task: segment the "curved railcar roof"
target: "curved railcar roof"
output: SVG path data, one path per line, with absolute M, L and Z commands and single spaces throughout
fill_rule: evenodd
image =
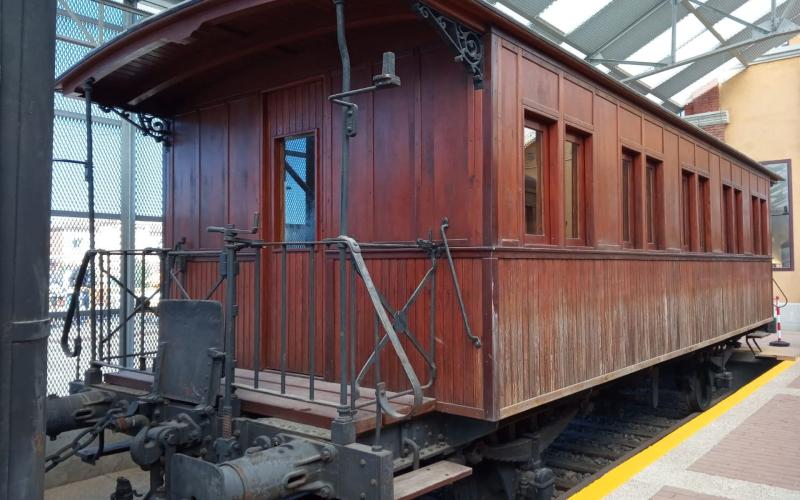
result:
M 56 89 L 67 95 L 81 95 L 86 81 L 94 78 L 93 100 L 103 105 L 167 116 L 175 110 L 183 86 L 202 84 L 203 79 L 238 59 L 272 50 L 290 51 L 293 43 L 335 34 L 334 9 L 331 0 L 187 0 L 135 26 L 122 35 L 97 48 L 56 80 Z M 575 71 L 601 84 L 652 114 L 698 138 L 774 180 L 782 179 L 748 156 L 692 125 L 548 40 L 539 36 L 481 0 L 425 0 L 430 6 L 459 18 L 474 29 L 484 32 L 496 27 L 516 37 Z M 348 26 L 353 27 L 415 19 L 408 0 L 348 0 Z

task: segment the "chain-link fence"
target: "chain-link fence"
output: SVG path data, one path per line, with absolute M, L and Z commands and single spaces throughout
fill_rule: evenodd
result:
M 89 247 L 88 190 L 82 163 L 86 158 L 85 102 L 55 94 L 53 159 L 73 162 L 53 161 L 52 185 L 50 263 L 50 305 L 51 331 L 48 353 L 48 393 L 67 394 L 69 382 L 86 369 L 90 358 L 90 289 L 84 286 L 74 295 L 76 279 L 84 256 Z M 92 106 L 96 225 L 95 237 L 97 249 L 162 247 L 163 207 L 163 177 L 162 146 L 149 137 L 143 137 L 129 124 Z M 157 323 L 153 312 L 133 317 L 121 328 L 120 315 L 128 316 L 141 305 L 114 280 L 124 283 L 137 295 L 143 293 L 152 298 L 150 305 L 157 304 L 160 279 L 160 264 L 157 256 L 132 256 L 108 255 L 105 261 L 98 255 L 95 267 L 98 343 L 98 354 L 108 359 L 138 351 L 155 352 L 157 345 Z M 95 0 L 57 0 L 56 75 L 63 73 L 95 47 L 119 35 L 126 28 L 143 19 L 146 14 L 128 6 Z M 70 346 L 75 335 L 82 337 L 83 350 L 78 358 L 67 358 L 59 344 L 68 308 L 75 295 L 77 302 Z M 132 357 L 126 363 L 139 366 L 140 359 Z

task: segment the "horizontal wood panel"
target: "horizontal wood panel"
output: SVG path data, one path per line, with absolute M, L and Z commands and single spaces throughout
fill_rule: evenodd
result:
M 769 262 L 607 261 L 501 259 L 498 264 L 498 326 L 495 335 L 495 385 L 501 389 L 496 405 L 501 409 L 682 349 L 770 318 L 772 313 L 770 303 L 771 271 Z

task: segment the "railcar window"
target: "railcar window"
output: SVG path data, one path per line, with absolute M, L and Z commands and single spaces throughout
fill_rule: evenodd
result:
M 682 221 L 681 242 L 683 250 L 689 251 L 691 247 L 692 221 L 692 198 L 691 194 L 692 174 L 686 171 L 682 172 L 681 197 L 681 217 Z
M 524 179 L 525 193 L 524 202 L 525 224 L 525 233 L 533 235 L 544 235 L 544 212 L 545 208 L 544 197 L 544 182 L 545 148 L 546 140 L 544 127 L 540 127 L 530 121 L 524 128 Z
M 662 224 L 661 220 L 663 212 L 661 205 L 663 198 L 661 174 L 661 163 L 655 159 L 648 158 L 646 163 L 645 184 L 645 215 L 647 246 L 650 249 L 658 249 L 661 236 Z
M 743 219 L 743 200 L 742 191 L 738 189 L 734 189 L 734 206 L 735 212 L 734 212 L 736 232 L 735 245 L 734 251 L 738 254 L 743 253 L 744 244 L 743 233 L 744 220 Z
M 280 178 L 284 187 L 283 196 L 283 235 L 284 241 L 312 241 L 316 239 L 315 155 L 315 134 L 306 134 L 295 136 L 286 137 L 279 140 L 279 145 L 281 164 Z
M 769 235 L 769 228 L 768 205 L 767 200 L 763 199 L 760 199 L 760 208 L 761 222 L 760 220 L 761 228 L 761 233 L 762 241 L 761 239 L 762 255 L 769 255 L 770 251 L 769 244 L 770 246 Z
M 731 187 L 724 184 L 722 188 L 723 200 L 722 212 L 723 218 L 724 243 L 725 253 L 735 253 L 735 223 L 733 191 Z
M 763 230 L 761 226 L 760 201 L 757 196 L 751 196 L 751 218 L 753 254 L 759 256 L 762 252 L 761 244 L 762 240 L 762 236 L 761 231 Z
M 623 151 L 622 158 L 621 172 L 622 190 L 622 234 L 623 246 L 633 246 L 634 242 L 635 208 L 635 189 L 634 166 L 634 157 L 629 153 Z
M 791 164 L 788 160 L 766 162 L 764 166 L 784 179 L 773 183 L 770 192 L 769 207 L 768 220 L 771 231 L 771 251 L 773 268 L 777 270 L 793 270 L 793 224 L 792 215 Z M 764 251 L 770 251 L 768 246 Z
M 585 174 L 583 141 L 580 137 L 567 134 L 564 144 L 564 201 L 565 235 L 568 244 L 581 244 L 585 243 L 584 231 L 585 223 L 584 208 L 584 196 Z
M 698 178 L 698 200 L 699 213 L 698 221 L 699 249 L 702 253 L 711 251 L 710 191 L 710 183 L 708 178 L 700 176 Z

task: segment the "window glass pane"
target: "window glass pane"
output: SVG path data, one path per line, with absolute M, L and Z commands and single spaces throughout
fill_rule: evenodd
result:
M 761 231 L 762 229 L 760 225 L 760 202 L 757 197 L 753 196 L 751 202 L 752 207 L 751 212 L 751 217 L 753 249 L 753 254 L 757 255 L 762 253 L 761 250 Z
M 723 186 L 723 208 L 722 212 L 724 236 L 725 253 L 733 253 L 733 228 L 731 212 L 733 208 L 732 191 L 729 186 Z
M 544 234 L 543 227 L 543 208 L 542 183 L 543 153 L 542 149 L 544 137 L 541 131 L 526 126 L 524 130 L 524 170 L 525 192 L 525 233 L 539 235 Z
M 743 204 L 742 191 L 735 189 L 734 191 L 736 235 L 735 242 L 735 253 L 739 254 L 743 252 Z
M 788 163 L 774 163 L 764 165 L 770 170 L 785 179 L 772 185 L 770 193 L 770 212 L 769 217 L 771 226 L 772 244 L 771 252 L 773 267 L 778 268 L 792 268 L 793 249 L 791 239 L 791 200 L 788 181 L 790 173 Z
M 706 252 L 710 250 L 709 239 L 707 233 L 708 222 L 710 221 L 709 182 L 707 178 L 699 177 L 699 207 L 698 214 L 699 248 L 701 252 Z
M 655 192 L 656 194 L 655 179 L 656 175 L 655 171 L 656 167 L 654 163 L 648 161 L 646 171 L 646 214 L 647 236 L 647 243 L 655 243 Z
M 623 242 L 632 242 L 631 232 L 631 226 L 633 222 L 633 197 L 634 193 L 633 186 L 633 159 L 628 155 L 623 155 L 622 160 L 622 208 Z
M 565 224 L 565 234 L 567 238 L 580 238 L 579 219 L 579 200 L 580 171 L 579 156 L 580 152 L 579 148 L 579 144 L 571 141 L 565 141 L 564 146 L 564 170 Z
M 690 246 L 691 240 L 691 210 L 690 191 L 691 175 L 683 172 L 682 179 L 682 195 L 681 199 L 682 221 L 682 245 L 686 250 Z
M 315 139 L 313 135 L 289 137 L 282 139 L 284 198 L 284 241 L 312 241 L 316 239 L 315 169 Z

